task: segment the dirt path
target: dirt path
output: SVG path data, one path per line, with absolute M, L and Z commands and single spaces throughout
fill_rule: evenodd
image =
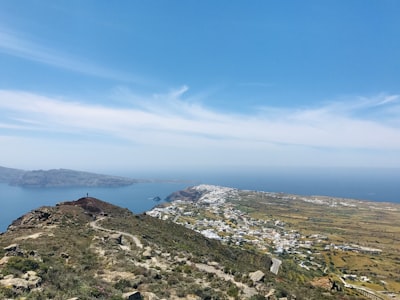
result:
M 231 281 L 239 288 L 243 291 L 246 298 L 249 298 L 254 295 L 258 294 L 257 289 L 250 287 L 244 283 L 235 281 L 234 276 L 229 274 L 227 274 L 220 270 L 212 266 L 205 264 L 196 263 L 195 266 L 199 270 L 214 274 L 220 278 L 226 281 Z M 93 229 L 106 232 L 120 234 L 127 237 L 131 239 L 138 248 L 143 249 L 143 245 L 137 237 L 129 233 L 120 231 L 112 230 L 102 227 L 98 223 L 106 219 L 106 217 L 102 217 L 90 222 L 90 225 Z M 160 264 L 160 262 L 157 262 L 154 257 L 153 264 Z M 147 263 L 142 265 L 150 268 L 150 263 Z M 164 268 L 168 267 L 165 264 Z
M 230 281 L 234 283 L 237 287 L 243 290 L 244 294 L 247 298 L 251 298 L 250 297 L 258 294 L 257 290 L 254 288 L 250 287 L 244 283 L 235 281 L 234 276 L 229 274 L 227 274 L 220 270 L 212 266 L 205 264 L 196 263 L 195 265 L 197 269 L 204 271 L 208 273 L 212 273 L 216 275 L 218 277 L 225 280 L 226 281 Z
M 129 233 L 120 231 L 112 230 L 102 227 L 98 225 L 98 222 L 102 221 L 106 219 L 106 217 L 102 217 L 90 222 L 90 225 L 93 229 L 111 233 L 115 233 L 120 234 L 131 239 L 136 246 L 137 247 L 141 249 L 143 249 L 143 245 L 139 239 L 135 236 Z

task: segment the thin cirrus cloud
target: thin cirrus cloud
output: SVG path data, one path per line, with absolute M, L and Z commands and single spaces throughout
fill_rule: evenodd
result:
M 265 82 L 243 82 L 239 83 L 239 86 L 256 87 L 258 87 L 267 88 L 272 87 L 276 84 L 273 83 Z
M 0 28 L 0 52 L 13 56 L 28 60 L 37 62 L 65 70 L 83 74 L 100 78 L 111 79 L 126 82 L 133 82 L 141 84 L 148 84 L 148 80 L 143 78 L 135 77 L 130 74 L 108 69 L 87 60 L 80 59 L 66 54 L 61 51 L 58 51 L 34 41 L 15 32 Z
M 384 105 L 390 103 L 394 103 L 398 101 L 400 97 L 398 96 L 400 95 L 391 95 L 389 96 L 383 97 L 383 98 L 379 103 L 378 101 L 377 105 Z
M 254 114 L 223 113 L 214 111 L 200 104 L 192 103 L 182 97 L 188 88 L 183 87 L 162 95 L 155 95 L 147 97 L 131 95 L 139 104 L 128 108 L 97 105 L 76 101 L 68 101 L 26 92 L 7 90 L 0 90 L 0 127 L 9 134 L 23 134 L 24 130 L 35 131 L 44 137 L 49 133 L 68 133 L 115 138 L 136 144 L 157 146 L 161 147 L 166 145 L 187 148 L 200 146 L 204 148 L 215 146 L 222 147 L 225 142 L 227 147 L 234 146 L 251 149 L 273 145 L 297 145 L 309 147 L 360 149 L 372 149 L 384 151 L 400 150 L 400 127 L 393 122 L 388 122 L 376 116 L 387 114 L 388 108 L 398 109 L 397 95 L 379 95 L 373 98 L 326 104 L 320 107 L 299 109 L 265 108 Z M 375 117 L 361 117 L 359 111 L 375 109 Z

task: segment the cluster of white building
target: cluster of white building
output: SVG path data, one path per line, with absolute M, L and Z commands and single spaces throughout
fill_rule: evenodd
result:
M 313 260 L 311 256 L 315 244 L 321 244 L 326 243 L 327 237 L 320 234 L 314 234 L 306 237 L 295 231 L 286 229 L 284 221 L 276 220 L 254 219 L 244 212 L 236 208 L 237 205 L 228 200 L 239 200 L 238 190 L 231 188 L 209 185 L 201 185 L 190 188 L 194 191 L 201 193 L 201 197 L 195 201 L 178 199 L 168 204 L 153 209 L 147 212 L 148 215 L 165 220 L 170 220 L 200 233 L 208 238 L 220 240 L 225 243 L 239 245 L 252 245 L 261 251 L 279 254 L 287 253 L 309 258 Z M 329 206 L 343 205 L 330 197 L 298 197 L 294 195 L 277 195 L 273 193 L 266 193 L 270 196 L 300 200 Z M 380 254 L 382 250 L 354 245 L 342 245 L 326 244 L 324 250 L 333 250 L 352 251 L 373 254 Z M 304 268 L 306 265 L 303 260 L 300 264 Z M 315 266 L 315 262 L 310 264 Z
M 241 203 L 228 200 L 241 200 L 237 189 L 208 185 L 202 185 L 191 188 L 195 191 L 201 193 L 201 197 L 195 201 L 187 200 L 176 200 L 147 212 L 148 215 L 165 220 L 170 220 L 200 233 L 208 238 L 216 239 L 228 244 L 243 245 L 250 246 L 266 253 L 285 254 L 293 255 L 297 261 L 300 267 L 307 269 L 317 269 L 327 272 L 327 267 L 325 262 L 318 259 L 320 251 L 329 251 L 333 250 L 350 251 L 372 254 L 380 254 L 383 250 L 365 247 L 356 244 L 336 245 L 328 242 L 328 237 L 317 233 L 306 237 L 297 231 L 289 230 L 283 221 L 275 219 L 256 219 L 236 207 Z M 265 193 L 269 196 L 309 202 L 319 205 L 325 205 L 333 207 L 340 205 L 353 206 L 355 203 L 345 203 L 329 197 L 304 197 L 292 195 L 283 195 L 272 193 Z M 352 278 L 345 278 L 366 282 L 370 280 L 366 277 L 354 278 L 354 274 Z M 276 268 L 273 272 L 278 272 L 280 260 L 279 264 L 275 264 Z
M 195 201 L 178 199 L 166 205 L 157 207 L 147 212 L 148 215 L 165 220 L 170 220 L 200 233 L 208 238 L 216 239 L 228 244 L 243 245 L 251 245 L 264 252 L 280 254 L 286 253 L 296 255 L 301 258 L 308 257 L 308 262 L 300 261 L 300 266 L 305 267 L 321 266 L 312 261 L 313 250 L 316 244 L 320 245 L 326 243 L 327 237 L 320 234 L 314 234 L 307 237 L 296 231 L 285 228 L 285 223 L 276 219 L 272 220 L 258 219 L 253 218 L 244 212 L 236 208 L 238 206 L 229 200 L 239 200 L 238 190 L 230 188 L 210 185 L 201 185 L 190 188 L 201 193 L 201 197 Z M 342 245 L 326 244 L 324 250 L 337 250 L 362 252 L 372 254 L 380 254 L 381 250 L 361 246 L 353 244 L 349 245 Z M 327 197 L 312 198 L 299 197 L 299 200 L 327 205 L 342 205 Z M 278 197 L 292 198 L 297 196 L 287 195 Z M 271 192 L 268 196 L 274 196 Z
M 208 185 L 202 185 L 191 188 L 202 193 L 202 196 L 196 201 L 180 200 L 176 200 L 168 204 L 153 209 L 147 212 L 148 215 L 165 220 L 170 220 L 200 233 L 209 238 L 220 240 L 225 243 L 238 245 L 249 244 L 265 252 L 274 252 L 278 254 L 286 252 L 294 251 L 294 249 L 308 248 L 307 244 L 300 241 L 301 235 L 295 231 L 287 231 L 285 228 L 285 223 L 279 220 L 272 220 L 254 219 L 244 212 L 235 208 L 235 205 L 228 200 L 231 199 L 239 199 L 238 190 L 230 188 Z

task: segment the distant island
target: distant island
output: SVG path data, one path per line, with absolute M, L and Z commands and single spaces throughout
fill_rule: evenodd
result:
M 64 169 L 38 170 L 29 170 L 31 171 L 2 167 L 0 165 L 0 182 L 8 183 L 10 185 L 25 187 L 39 188 L 48 187 L 119 187 L 131 185 L 137 183 L 154 182 L 154 180 L 135 179 L 123 177 L 106 175 L 87 172 Z

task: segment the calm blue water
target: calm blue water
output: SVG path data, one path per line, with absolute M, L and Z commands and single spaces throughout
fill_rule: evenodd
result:
M 97 198 L 128 209 L 135 213 L 141 213 L 154 207 L 158 203 L 152 200 L 156 195 L 163 199 L 173 192 L 185 188 L 189 185 L 181 183 L 146 183 L 117 188 L 22 188 L 0 183 L 0 199 L 1 203 L 0 218 L 0 232 L 4 232 L 11 222 L 26 213 L 41 206 L 53 206 L 59 202 L 75 200 L 86 196 L 86 193 Z
M 146 178 L 156 178 L 158 175 L 160 178 L 181 179 L 188 179 L 192 180 L 196 183 L 206 183 L 244 189 L 275 192 L 280 192 L 304 195 L 323 195 L 337 197 L 349 198 L 382 202 L 396 202 L 400 203 L 400 168 L 387 169 L 379 168 L 374 169 L 360 168 L 274 168 L 264 170 L 249 170 L 237 168 L 232 168 L 229 170 L 197 172 L 196 174 L 185 172 L 172 174 L 168 173 L 160 174 L 147 174 Z M 139 174 L 134 174 L 137 178 Z
M 192 183 L 143 183 L 121 188 L 61 188 L 27 189 L 0 184 L 0 199 L 1 203 L 0 220 L 0 232 L 5 230 L 12 221 L 29 211 L 44 205 L 54 205 L 59 202 L 73 200 L 89 195 L 122 207 L 125 207 L 136 213 L 140 213 L 150 209 L 158 203 L 150 200 L 157 196 L 163 199 L 173 192 L 197 184 L 203 183 L 227 186 L 242 189 L 290 193 L 304 195 L 320 195 L 386 202 L 395 202 L 400 203 L 400 169 L 284 169 L 274 169 L 253 171 L 249 170 L 235 169 L 220 171 L 210 171 L 193 173 L 185 172 L 162 172 L 143 174 L 120 174 L 134 178 L 154 178 L 192 180 Z

